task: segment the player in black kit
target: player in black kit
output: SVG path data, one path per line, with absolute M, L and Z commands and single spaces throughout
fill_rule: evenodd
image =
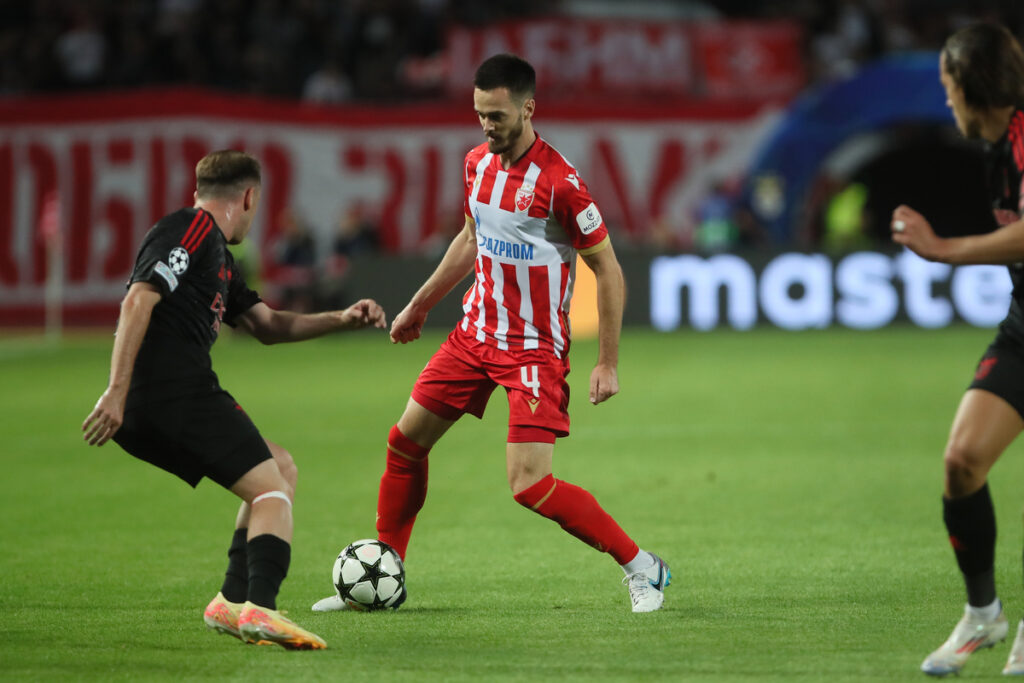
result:
M 386 326 L 383 310 L 372 300 L 362 300 L 344 310 L 309 315 L 271 309 L 245 283 L 226 246 L 245 239 L 260 201 L 260 163 L 249 154 L 227 150 L 211 153 L 197 163 L 195 206 L 165 216 L 145 236 L 123 301 L 114 344 L 108 387 L 82 425 L 88 444 L 101 445 L 111 438 L 132 455 L 173 473 L 194 487 L 205 476 L 242 498 L 222 589 L 205 610 L 204 621 L 209 627 L 248 642 L 277 643 L 288 649 L 321 649 L 327 646 L 323 639 L 291 622 L 276 610 L 276 597 L 290 562 L 292 527 L 291 507 L 296 479 L 295 462 L 285 449 L 263 438 L 248 416 L 218 382 L 208 354 L 223 322 L 241 329 L 265 343 L 305 340 L 338 330 Z
M 923 215 L 904 205 L 894 211 L 891 225 L 893 240 L 927 259 L 952 264 L 1007 264 L 1014 287 L 1009 312 L 977 367 L 976 373 L 958 408 L 945 450 L 944 520 L 966 586 L 967 598 L 965 613 L 946 642 L 925 659 L 921 667 L 925 673 L 939 676 L 958 672 L 974 650 L 993 646 L 1007 636 L 1008 622 L 996 593 L 994 570 L 996 520 L 987 482 L 988 471 L 1024 427 L 1024 208 L 1021 184 L 1024 179 L 1024 53 L 1014 36 L 1002 26 L 979 24 L 959 30 L 948 39 L 940 55 L 940 79 L 959 130 L 965 137 L 982 141 L 986 145 L 990 192 L 998 228 L 988 233 L 967 237 L 939 238 Z M 1021 624 L 1003 673 L 1024 675 L 1024 620 Z

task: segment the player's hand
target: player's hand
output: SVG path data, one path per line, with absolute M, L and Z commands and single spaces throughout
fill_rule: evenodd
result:
M 905 246 L 923 258 L 930 260 L 941 260 L 942 247 L 944 240 L 936 235 L 928 220 L 920 213 L 905 205 L 900 205 L 894 210 L 890 226 L 894 242 Z
M 346 329 L 360 329 L 371 325 L 379 329 L 386 329 L 386 318 L 385 313 L 381 306 L 371 299 L 362 299 L 341 312 L 342 320 Z
M 427 313 L 423 312 L 416 308 L 410 302 L 395 318 L 391 326 L 390 337 L 392 343 L 400 343 L 404 344 L 415 340 L 419 338 L 421 334 L 423 325 L 427 317 Z
M 616 368 L 604 365 L 598 365 L 592 370 L 590 381 L 589 399 L 591 403 L 596 405 L 606 400 L 619 392 L 619 386 Z
M 82 424 L 83 438 L 89 445 L 103 446 L 117 431 L 123 422 L 124 409 L 127 392 L 116 391 L 108 387 L 98 400 L 94 408 Z

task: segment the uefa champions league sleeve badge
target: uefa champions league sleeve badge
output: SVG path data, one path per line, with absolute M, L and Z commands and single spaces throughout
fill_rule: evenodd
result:
M 171 251 L 168 257 L 168 262 L 171 268 L 176 275 L 181 275 L 186 271 L 189 265 L 189 253 L 182 247 L 178 246 Z

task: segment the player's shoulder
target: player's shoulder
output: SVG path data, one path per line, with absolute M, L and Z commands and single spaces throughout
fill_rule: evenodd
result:
M 537 142 L 538 146 L 533 155 L 534 162 L 540 167 L 542 175 L 555 187 L 564 187 L 578 191 L 581 189 L 581 182 L 575 165 L 563 155 L 553 146 L 542 138 L 538 138 Z
M 475 166 L 485 155 L 489 153 L 487 143 L 485 142 L 473 148 L 466 154 L 465 161 L 468 167 L 469 165 Z
M 538 165 L 542 165 L 545 169 L 551 169 L 560 172 L 575 172 L 575 165 L 570 161 L 557 149 L 543 138 L 538 137 L 537 142 L 537 148 L 534 155 Z
M 175 234 L 182 235 L 195 222 L 197 218 L 201 218 L 200 213 L 205 213 L 200 209 L 188 207 L 190 208 L 183 208 L 168 214 L 159 219 L 153 226 L 152 231 L 164 234 Z

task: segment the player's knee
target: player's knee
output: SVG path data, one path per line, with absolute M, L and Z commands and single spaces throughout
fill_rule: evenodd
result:
M 944 466 L 946 478 L 951 490 L 970 485 L 975 479 L 984 478 L 987 474 L 987 459 L 978 449 L 968 442 L 956 439 L 951 439 L 946 448 L 944 456 Z
M 283 451 L 282 457 L 278 458 L 278 466 L 282 476 L 292 491 L 296 487 L 298 470 L 296 462 L 288 451 Z
M 508 482 L 514 498 L 536 484 L 549 474 L 546 470 L 523 467 L 512 470 L 510 469 L 508 473 Z
M 270 449 L 275 463 L 279 472 L 286 483 L 290 493 L 294 491 L 297 481 L 297 465 L 290 452 L 278 445 L 273 444 Z

